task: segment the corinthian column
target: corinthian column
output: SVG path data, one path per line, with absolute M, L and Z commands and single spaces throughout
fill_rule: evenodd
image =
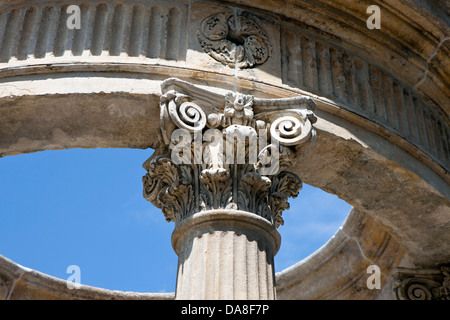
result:
M 176 79 L 163 81 L 160 107 L 161 123 L 160 148 L 143 164 L 148 173 L 143 177 L 144 197 L 162 210 L 167 221 L 176 223 L 172 236 L 172 245 L 179 258 L 176 291 L 176 299 L 275 299 L 274 257 L 279 249 L 281 240 L 277 228 L 283 224 L 282 212 L 289 207 L 288 198 L 297 196 L 302 186 L 300 178 L 288 170 L 295 160 L 293 147 L 298 148 L 297 152 L 308 152 L 315 136 L 314 123 L 316 119 L 312 111 L 316 105 L 311 99 L 303 96 L 285 99 L 259 99 L 239 93 L 218 94 Z

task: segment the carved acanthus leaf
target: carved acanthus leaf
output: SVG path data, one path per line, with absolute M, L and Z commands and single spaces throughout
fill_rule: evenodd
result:
M 238 207 L 243 210 L 251 212 L 258 212 L 261 216 L 270 220 L 270 217 L 268 205 L 268 198 L 269 190 L 271 185 L 271 181 L 268 177 L 264 177 L 253 171 L 243 175 L 239 182 L 238 203 Z
M 158 200 L 158 195 L 160 191 L 164 189 L 173 184 L 173 183 L 177 177 L 177 169 L 170 158 L 171 157 L 165 156 L 157 156 L 151 158 L 144 163 L 143 167 L 147 170 L 147 174 L 142 178 L 144 187 L 144 198 L 149 201 L 157 207 L 162 209 L 162 204 Z
M 200 176 L 201 188 L 200 192 L 201 202 L 201 208 L 204 210 L 224 208 L 232 208 L 232 180 L 229 171 L 223 168 L 215 168 L 213 169 L 206 169 L 202 171 Z
M 178 222 L 199 211 L 215 209 L 237 209 L 255 213 L 269 220 L 277 227 L 283 224 L 282 212 L 289 208 L 288 198 L 297 196 L 302 184 L 300 178 L 288 171 L 295 161 L 295 147 L 309 145 L 316 134 L 313 125 L 316 119 L 312 111 L 316 105 L 310 98 L 298 97 L 283 99 L 256 99 L 251 95 L 233 92 L 223 95 L 203 89 L 180 80 L 170 79 L 163 83 L 160 103 L 162 147 L 144 164 L 147 174 L 143 177 L 144 187 L 144 197 L 162 210 L 167 220 Z
M 269 205 L 271 209 L 273 219 L 276 226 L 283 225 L 284 221 L 282 217 L 282 212 L 289 209 L 290 207 L 288 202 L 288 198 L 293 198 L 297 197 L 299 192 L 302 188 L 302 182 L 300 178 L 296 175 L 290 172 L 282 171 L 277 176 L 272 178 L 272 186 L 270 192 L 269 201 Z
M 180 221 L 184 218 L 192 214 L 193 214 L 194 204 L 194 197 L 193 190 L 191 182 L 184 180 L 177 180 L 171 185 L 163 190 L 158 195 L 158 201 L 164 204 L 162 208 L 163 213 L 165 217 L 168 222 L 176 221 Z

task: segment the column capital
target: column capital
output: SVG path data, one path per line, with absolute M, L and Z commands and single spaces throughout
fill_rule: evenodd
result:
M 160 135 L 161 147 L 142 165 L 148 172 L 143 178 L 144 190 L 144 197 L 162 210 L 167 221 L 179 222 L 197 212 L 218 209 L 229 209 L 246 211 L 257 214 L 271 222 L 276 228 L 283 223 L 282 212 L 289 207 L 288 198 L 297 196 L 302 186 L 302 181 L 298 176 L 287 170 L 293 165 L 296 149 L 301 148 L 302 153 L 308 153 L 315 139 L 315 130 L 313 124 L 317 121 L 313 111 L 317 106 L 311 98 L 303 96 L 283 99 L 258 99 L 253 96 L 235 92 L 220 94 L 174 78 L 163 81 L 160 103 Z
M 394 279 L 393 289 L 396 297 L 399 300 L 450 300 L 450 265 L 442 266 L 434 268 L 426 268 L 422 269 L 416 268 L 395 268 L 391 273 Z

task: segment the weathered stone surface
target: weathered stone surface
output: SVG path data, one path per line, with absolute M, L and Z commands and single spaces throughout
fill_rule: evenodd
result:
M 310 256 L 276 275 L 277 283 L 277 294 L 279 299 L 332 300 L 336 299 L 343 300 L 353 299 L 357 300 L 378 299 L 388 300 L 393 299 L 392 282 L 389 272 L 392 268 L 399 265 L 410 266 L 411 260 L 404 248 L 380 226 L 378 222 L 366 214 L 353 209 L 344 224 L 326 244 Z M 371 265 L 377 265 L 380 269 L 381 273 L 380 277 L 381 283 L 380 289 L 370 289 L 367 285 L 367 280 L 372 274 L 366 270 Z
M 333 117 L 317 112 L 319 117 L 316 127 L 318 131 L 318 140 L 313 153 L 300 161 L 304 164 L 297 167 L 299 175 L 305 182 L 337 195 L 358 209 L 368 213 L 382 223 L 389 233 L 410 250 L 410 254 L 421 264 L 433 261 L 444 264 L 449 258 L 449 252 L 441 249 L 447 246 L 450 227 L 450 209 L 447 182 L 437 179 L 427 166 L 403 151 L 385 143 L 383 138 L 370 134 L 350 124 L 344 125 L 345 131 L 334 126 L 343 123 Z M 334 139 L 330 133 L 339 131 L 344 140 Z M 328 155 L 328 161 L 323 157 L 320 161 L 322 151 Z M 423 183 L 422 178 L 428 179 L 428 185 Z
M 153 104 L 158 97 L 147 95 L 139 95 L 119 94 L 107 95 L 100 93 L 86 95 L 76 94 L 72 96 L 62 95 L 24 97 L 5 101 L 0 110 L 0 116 L 5 121 L 0 129 L 1 141 L 0 153 L 8 149 L 8 154 L 15 154 L 33 152 L 38 150 L 61 149 L 76 147 L 88 148 L 107 147 L 122 147 L 145 148 L 156 142 L 149 141 L 148 137 L 152 135 L 152 128 L 158 125 L 158 120 L 152 119 L 151 114 L 152 110 L 149 106 Z M 147 128 L 143 132 L 140 128 Z

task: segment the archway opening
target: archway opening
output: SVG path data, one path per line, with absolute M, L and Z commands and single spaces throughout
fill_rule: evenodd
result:
M 143 199 L 141 177 L 146 173 L 141 165 L 151 154 L 152 150 L 122 149 L 70 149 L 59 151 L 47 151 L 0 158 L 0 214 L 2 221 L 0 225 L 0 254 L 24 266 L 66 280 L 73 274 L 69 267 L 74 265 L 79 267 L 81 284 L 113 290 L 140 292 L 173 292 L 175 288 L 177 259 L 170 242 L 173 224 L 167 223 L 159 210 Z M 305 184 L 298 198 L 290 200 L 290 209 L 282 214 L 286 224 L 279 228 L 282 238 L 281 248 L 275 259 L 276 272 L 281 271 L 304 258 L 318 249 L 331 237 L 342 224 L 350 209 L 349 205 L 335 196 Z

